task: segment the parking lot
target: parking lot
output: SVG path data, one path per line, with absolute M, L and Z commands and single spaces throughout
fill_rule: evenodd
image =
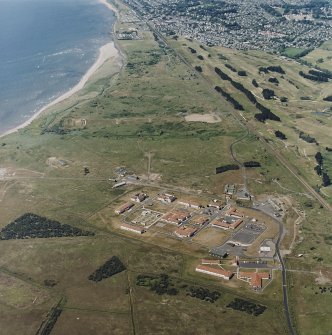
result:
M 229 240 L 229 242 L 233 243 L 236 245 L 244 246 L 248 246 L 254 242 L 258 237 L 260 235 L 266 230 L 266 226 L 262 224 L 252 223 L 247 223 L 243 228 L 232 236 Z

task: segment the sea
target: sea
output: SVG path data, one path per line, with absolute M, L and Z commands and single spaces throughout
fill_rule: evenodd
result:
M 115 14 L 97 0 L 0 0 L 0 134 L 20 125 L 30 118 L 40 109 L 76 85 L 96 60 L 99 54 L 99 48 L 112 40 L 112 27 L 115 20 Z

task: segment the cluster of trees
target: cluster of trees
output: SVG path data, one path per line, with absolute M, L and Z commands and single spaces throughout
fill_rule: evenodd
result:
M 230 70 L 235 73 L 236 71 L 237 73 L 237 69 L 233 67 L 233 66 L 227 63 L 226 62 L 225 67 L 226 67 Z
M 325 101 L 332 102 L 332 95 L 331 95 L 329 96 L 328 96 L 322 99 Z
M 322 175 L 322 185 L 325 187 L 329 186 L 330 184 L 331 186 L 331 182 L 330 178 L 326 172 L 323 172 Z
M 26 213 L 2 229 L 0 233 L 0 239 L 3 240 L 17 239 L 36 238 L 66 237 L 81 236 L 90 236 L 95 234 L 93 232 L 85 231 L 67 224 L 62 224 L 54 220 L 52 220 L 30 213 Z
M 236 82 L 225 73 L 219 69 L 220 68 L 215 67 L 215 71 L 221 79 L 229 81 L 233 86 L 235 88 L 243 93 L 248 99 L 251 102 L 255 105 L 257 109 L 261 111 L 261 113 L 255 114 L 255 117 L 258 121 L 263 122 L 268 119 L 275 121 L 280 121 L 280 118 L 270 111 L 270 110 L 259 103 L 254 95 L 246 88 L 240 83 Z M 220 93 L 227 99 L 226 97 L 230 98 L 230 95 L 225 92 L 218 86 L 214 88 Z M 233 102 L 232 103 L 236 102 L 236 104 L 237 108 L 235 109 L 243 110 L 243 106 L 238 103 L 235 99 L 231 98 Z
M 198 55 L 197 58 L 201 60 L 204 60 L 204 57 L 202 55 Z
M 331 181 L 326 171 L 323 170 L 323 157 L 321 153 L 322 152 L 317 152 L 315 156 L 315 157 L 317 164 L 315 168 L 313 169 L 316 171 L 317 175 L 322 176 L 322 185 L 325 187 L 331 185 Z
M 187 295 L 191 297 L 192 297 L 213 303 L 219 299 L 221 295 L 220 292 L 216 291 L 210 291 L 209 289 L 201 287 L 189 287 Z
M 188 48 L 192 54 L 196 54 L 197 52 L 194 48 L 188 47 Z
M 320 285 L 319 289 L 321 294 L 325 293 L 329 291 L 331 294 L 332 292 L 332 285 L 331 287 L 327 287 L 323 286 L 322 288 Z
M 202 73 L 203 70 L 201 66 L 195 66 L 195 70 L 201 73 Z
M 234 170 L 239 170 L 239 166 L 235 164 L 228 164 L 230 165 L 226 165 L 219 167 L 216 168 L 216 174 L 222 173 L 227 171 Z
M 232 81 L 232 79 L 225 73 L 219 68 L 217 67 L 215 67 L 215 71 L 222 80 Z
M 275 136 L 278 138 L 283 139 L 281 140 L 286 140 L 287 138 L 285 134 L 278 130 L 276 131 L 275 132 Z
M 216 85 L 215 90 L 223 96 L 227 101 L 231 103 L 236 110 L 244 110 L 243 106 L 229 94 L 222 89 L 221 87 L 217 86 Z
M 264 73 L 266 74 L 270 72 L 274 72 L 282 74 L 285 74 L 286 73 L 283 68 L 279 65 L 277 66 L 260 67 L 259 68 L 259 73 L 263 72 Z
M 234 310 L 243 311 L 249 314 L 256 316 L 263 314 L 267 307 L 262 305 L 256 304 L 239 298 L 235 298 L 234 300 L 227 305 L 227 307 L 234 309 Z
M 62 312 L 62 309 L 58 306 L 53 309 L 52 310 L 46 324 L 39 334 L 42 335 L 50 335 L 56 323 Z
M 315 138 L 310 136 L 309 134 L 305 134 L 305 133 L 301 131 L 299 134 L 299 136 L 300 138 L 308 143 L 314 143 L 318 144 L 318 143 Z
M 275 77 L 271 77 L 267 80 L 270 82 L 274 84 L 279 84 L 279 80 Z
M 247 72 L 243 70 L 239 70 L 238 73 L 239 76 L 247 76 Z
M 315 70 L 311 70 L 310 69 L 309 74 L 306 74 L 302 71 L 299 72 L 299 75 L 306 79 L 308 79 L 312 81 L 323 82 L 328 82 L 328 78 L 324 76 L 311 74 L 310 71 L 314 71 Z
M 72 130 L 66 129 L 60 124 L 56 124 L 51 127 L 48 128 L 48 127 L 43 128 L 41 132 L 41 135 L 43 135 L 47 133 L 53 133 L 59 135 L 65 135 L 67 134 Z
M 259 85 L 256 80 L 257 79 L 253 79 L 252 82 L 253 86 L 257 88 L 259 87 Z
M 274 90 L 269 89 L 265 88 L 264 90 L 263 88 L 262 94 L 264 98 L 264 99 L 268 100 L 272 99 L 275 95 L 275 94 Z
M 312 69 L 308 71 L 309 74 L 314 76 L 321 77 L 328 79 L 332 79 L 332 72 L 331 72 L 327 70 L 319 69 L 321 70 L 314 70 Z
M 252 93 L 251 91 L 250 91 L 241 84 L 241 83 L 234 81 L 231 78 L 231 83 L 233 86 L 235 88 L 243 93 L 248 99 L 251 103 L 256 104 L 257 102 L 256 98 Z
M 260 113 L 255 114 L 255 117 L 258 121 L 263 122 L 268 119 L 275 121 L 281 121 L 281 119 L 276 115 L 270 111 L 271 110 L 267 108 L 259 103 L 258 104 L 257 102 L 256 107 L 262 112 Z
M 151 291 L 152 291 L 159 295 L 165 295 L 163 294 L 172 295 L 176 295 L 180 292 L 179 291 L 178 289 L 174 287 L 171 280 L 167 274 L 162 274 L 158 275 L 154 275 L 156 276 L 148 275 L 138 275 L 136 279 L 136 285 L 140 286 L 149 287 Z
M 244 167 L 252 168 L 257 167 L 261 167 L 261 164 L 259 162 L 255 161 L 248 161 L 243 163 Z
M 117 256 L 113 256 L 111 259 L 106 262 L 89 276 L 88 279 L 95 282 L 98 282 L 104 279 L 111 277 L 116 274 L 126 270 L 126 268 L 119 258 Z

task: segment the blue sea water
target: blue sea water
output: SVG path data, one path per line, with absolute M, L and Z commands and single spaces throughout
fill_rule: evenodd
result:
M 7 130 L 19 125 L 31 117 L 34 113 L 78 83 L 81 78 L 91 66 L 98 56 L 99 48 L 111 40 L 112 26 L 115 18 L 112 12 L 96 0 L 0 0 L 0 134 Z

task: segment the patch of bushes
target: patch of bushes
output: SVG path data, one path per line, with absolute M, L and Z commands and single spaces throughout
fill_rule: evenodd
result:
M 274 77 L 271 77 L 267 80 L 270 82 L 275 84 L 279 84 L 279 80 L 278 79 Z
M 204 57 L 202 55 L 198 55 L 197 58 L 201 60 L 204 60 Z
M 228 164 L 230 165 L 226 165 L 219 167 L 216 168 L 216 174 L 222 173 L 228 171 L 235 170 L 239 170 L 239 166 L 235 164 Z
M 98 282 L 104 279 L 111 277 L 116 274 L 126 270 L 125 266 L 117 256 L 113 256 L 111 259 L 106 262 L 100 267 L 92 274 L 87 278 L 90 280 L 96 282 Z
M 201 66 L 195 66 L 195 70 L 201 73 L 203 72 L 201 71 L 203 71 Z
M 306 74 L 302 71 L 299 72 L 299 75 L 306 79 L 308 79 L 312 81 L 321 82 L 328 82 L 328 78 L 323 75 L 324 76 L 318 75 L 316 75 L 310 74 L 310 71 L 312 71 L 311 69 L 308 74 Z
M 57 306 L 51 311 L 49 318 L 45 326 L 39 334 L 40 335 L 50 335 L 56 323 L 62 312 L 62 309 Z
M 267 307 L 262 305 L 256 304 L 239 298 L 235 298 L 232 302 L 227 305 L 228 308 L 232 308 L 232 309 L 245 312 L 252 315 L 257 316 L 263 314 Z
M 332 95 L 328 96 L 324 98 L 323 99 L 323 100 L 328 102 L 332 102 Z
M 241 76 L 247 76 L 247 75 L 246 71 L 242 70 L 240 70 L 239 72 L 238 70 L 238 75 Z
M 331 185 L 331 181 L 330 178 L 326 172 L 323 172 L 322 175 L 322 184 L 325 188 L 326 187 Z
M 222 80 L 224 80 L 231 81 L 232 79 L 225 73 L 217 67 L 215 67 L 215 71 Z
M 152 291 L 159 295 L 165 295 L 163 294 L 172 295 L 176 295 L 180 292 L 179 291 L 178 289 L 174 287 L 172 281 L 167 274 L 162 274 L 158 275 L 138 275 L 136 279 L 136 285 L 141 286 L 149 287 L 151 291 Z
M 262 73 L 268 74 L 270 72 L 274 72 L 282 74 L 285 74 L 286 73 L 281 66 L 278 65 L 278 66 L 259 67 L 259 73 L 260 73 L 264 72 Z
M 255 161 L 248 161 L 243 163 L 244 167 L 251 168 L 257 167 L 261 167 L 261 164 L 259 162 Z
M 273 90 L 265 88 L 264 90 L 263 88 L 262 94 L 264 98 L 264 99 L 268 100 L 272 99 L 275 95 L 275 92 Z
M 196 50 L 190 47 L 188 47 L 188 48 L 192 54 L 196 54 L 198 52 Z
M 253 79 L 252 82 L 253 86 L 257 88 L 259 87 L 259 85 L 256 80 L 257 79 Z
M 259 103 L 251 91 L 250 91 L 241 84 L 235 81 L 226 74 L 219 69 L 220 68 L 215 67 L 215 71 L 221 79 L 229 81 L 233 86 L 235 88 L 245 94 L 249 101 L 252 102 L 261 113 L 255 114 L 255 117 L 258 121 L 263 122 L 268 119 L 275 121 L 280 121 L 280 118 L 270 111 L 270 110 Z M 228 94 L 224 91 L 218 86 L 214 88 L 220 93 L 227 99 L 234 104 L 235 101 L 237 108 L 235 109 L 243 110 L 243 106 L 241 105 Z
M 0 239 L 3 240 L 17 239 L 38 238 L 64 237 L 83 236 L 91 236 L 95 234 L 93 232 L 85 231 L 67 224 L 62 224 L 54 220 L 47 219 L 47 218 L 30 213 L 26 213 L 2 229 L 0 233 Z
M 318 144 L 318 143 L 315 138 L 310 136 L 309 134 L 305 134 L 305 133 L 301 131 L 299 134 L 299 138 L 300 138 L 308 143 L 314 143 Z
M 210 291 L 209 289 L 201 287 L 190 287 L 187 294 L 188 296 L 213 303 L 219 299 L 221 295 L 220 292 L 216 291 Z
M 226 67 L 230 70 L 235 73 L 236 72 L 237 72 L 236 68 L 235 68 L 231 65 L 227 63 L 226 62 L 225 67 Z
M 243 111 L 244 109 L 242 105 L 237 101 L 229 94 L 222 89 L 221 87 L 217 86 L 216 85 L 215 90 L 223 96 L 227 101 L 231 103 L 236 110 L 240 110 Z
M 261 122 L 265 122 L 265 120 L 269 119 L 275 121 L 281 121 L 279 117 L 272 112 L 270 110 L 259 103 L 257 103 L 256 106 L 261 112 L 262 113 L 255 114 L 255 118 L 259 121 Z
M 287 138 L 285 134 L 278 130 L 276 131 L 275 132 L 275 136 L 278 138 L 283 139 L 281 140 L 286 140 Z

